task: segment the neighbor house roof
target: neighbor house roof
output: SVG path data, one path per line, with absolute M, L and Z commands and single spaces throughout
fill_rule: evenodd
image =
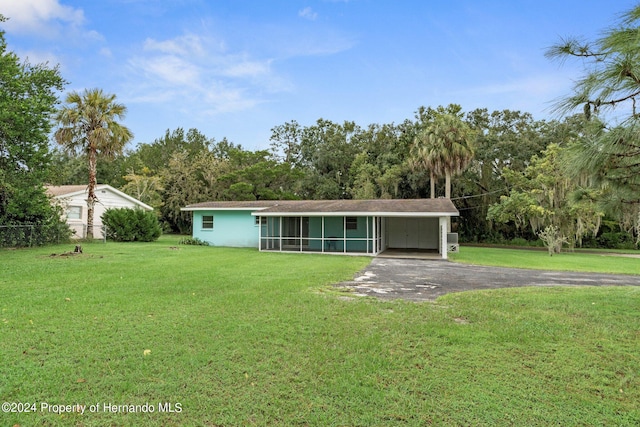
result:
M 81 195 L 88 192 L 88 185 L 63 185 L 61 186 L 47 186 L 45 187 L 48 194 L 54 198 L 61 199 L 69 198 L 77 195 Z M 100 184 L 95 187 L 95 192 L 103 190 L 109 191 L 118 196 L 127 200 L 128 200 L 146 210 L 153 210 L 153 208 L 137 199 L 122 192 L 107 184 Z
M 292 200 L 276 201 L 272 200 L 260 201 L 207 202 L 189 205 L 181 210 L 186 211 L 215 210 L 254 210 L 254 215 L 265 216 L 278 216 L 292 214 L 303 216 L 329 215 L 333 216 L 348 215 L 369 215 L 373 214 L 383 216 L 456 216 L 460 214 L 450 199 L 437 198 L 439 199 L 386 199 L 364 200 Z
M 64 196 L 78 193 L 82 192 L 86 190 L 88 186 L 86 185 L 63 185 L 61 186 L 46 186 L 47 193 L 55 197 L 60 196 Z

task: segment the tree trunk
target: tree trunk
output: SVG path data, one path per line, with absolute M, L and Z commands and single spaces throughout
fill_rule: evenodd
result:
M 87 231 L 86 238 L 92 240 L 94 237 L 93 223 L 94 225 L 94 207 L 97 200 L 95 193 L 95 188 L 97 184 L 96 159 L 96 151 L 91 149 L 90 148 L 88 157 L 89 159 L 89 182 L 88 186 L 87 209 Z
M 449 171 L 448 170 L 445 174 L 445 198 L 450 199 L 451 197 L 451 175 Z
M 435 177 L 433 172 L 430 172 L 430 197 L 431 199 L 435 198 Z
M 451 175 L 449 171 L 445 171 L 445 198 L 450 200 L 451 196 Z M 450 233 L 451 231 L 451 218 L 449 215 L 447 218 L 447 232 Z

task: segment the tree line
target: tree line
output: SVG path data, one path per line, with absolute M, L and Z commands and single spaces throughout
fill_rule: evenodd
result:
M 163 136 L 98 165 L 97 180 L 114 186 L 156 208 L 167 231 L 190 233 L 191 215 L 179 210 L 188 204 L 214 200 L 422 198 L 451 196 L 461 215 L 453 225 L 466 242 L 502 242 L 510 240 L 537 240 L 537 233 L 549 225 L 556 225 L 577 246 L 589 240 L 593 246 L 599 231 L 605 230 L 605 237 L 614 233 L 622 242 L 631 242 L 635 235 L 633 221 L 612 211 L 607 217 L 598 199 L 599 194 L 580 177 L 571 177 L 566 168 L 569 156 L 584 139 L 592 126 L 581 114 L 561 120 L 535 120 L 531 114 L 507 110 L 490 112 L 484 108 L 464 113 L 458 104 L 434 108 L 420 107 L 414 117 L 399 124 L 371 124 L 364 127 L 352 122 L 337 123 L 320 118 L 313 125 L 303 126 L 293 120 L 271 128 L 270 148 L 262 150 L 248 150 L 225 139 L 217 141 L 194 129 L 167 130 Z M 463 134 L 467 153 L 461 162 L 449 159 L 455 166 L 437 171 L 437 167 L 427 167 L 429 160 L 424 143 L 443 123 Z M 71 184 L 86 181 L 86 158 L 55 149 L 53 155 L 56 184 Z M 601 241 L 603 247 L 613 242 Z M 454 178 L 447 179 L 449 169 Z
M 457 104 L 446 107 L 418 109 L 413 120 L 406 120 L 400 124 L 371 124 L 363 128 L 353 122 L 336 123 L 321 118 L 310 126 L 302 126 L 294 120 L 272 128 L 269 149 L 248 150 L 225 139 L 217 141 L 194 129 L 167 130 L 163 136 L 150 143 L 141 144 L 112 160 L 106 160 L 98 163 L 97 180 L 112 185 L 158 209 L 165 224 L 171 231 L 188 232 L 190 225 L 189 215 L 179 210 L 187 204 L 211 200 L 420 198 L 432 196 L 431 188 L 434 183 L 433 197 L 444 197 L 446 192 L 453 191 L 452 198 L 459 198 L 467 194 L 485 194 L 474 206 L 487 207 L 506 192 L 506 185 L 500 174 L 503 165 L 509 164 L 522 171 L 530 157 L 544 149 L 550 139 L 544 135 L 544 130 L 553 127 L 534 120 L 530 114 L 507 111 L 490 113 L 483 109 L 464 115 Z M 436 174 L 425 166 L 426 156 L 417 149 L 416 141 L 426 138 L 430 124 L 442 115 L 446 118 L 452 116 L 470 132 L 478 133 L 469 144 L 475 147 L 475 154 L 464 174 L 456 179 L 452 191 L 445 185 L 446 173 Z M 68 184 L 86 181 L 86 156 L 72 154 L 58 149 L 53 154 L 56 184 Z M 491 233 L 491 229 L 479 230 L 487 222 L 481 218 L 475 218 L 472 232 L 482 239 L 479 233 Z M 465 216 L 486 215 L 486 209 L 477 211 L 467 209 Z M 483 160 L 496 155 L 490 168 L 480 167 Z M 486 149 L 493 151 L 498 144 L 502 145 L 501 153 L 485 153 Z

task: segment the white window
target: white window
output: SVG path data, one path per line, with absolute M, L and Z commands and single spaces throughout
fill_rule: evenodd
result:
M 67 210 L 67 219 L 71 219 L 73 220 L 75 219 L 80 220 L 82 217 L 82 207 L 80 206 L 69 206 Z
M 213 215 L 203 215 L 202 218 L 202 229 L 213 229 L 213 223 L 214 219 Z

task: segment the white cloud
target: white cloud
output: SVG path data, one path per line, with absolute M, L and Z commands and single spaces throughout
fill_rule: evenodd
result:
M 559 78 L 557 74 L 529 76 L 518 79 L 505 82 L 488 84 L 469 89 L 468 92 L 478 95 L 485 95 L 518 94 L 535 97 L 543 97 L 555 93 L 560 89 L 566 87 L 566 80 Z
M 265 76 L 271 73 L 271 60 L 265 60 L 261 61 L 249 59 L 247 55 L 242 55 L 238 56 L 228 56 L 220 59 L 226 64 L 221 67 L 221 74 L 225 76 L 234 78 L 255 77 Z
M 203 45 L 204 40 L 200 37 L 193 34 L 187 34 L 170 40 L 160 41 L 150 38 L 146 39 L 144 43 L 144 50 L 153 52 L 156 51 L 167 54 L 178 55 L 195 55 L 200 56 L 205 53 L 205 49 Z
M 165 38 L 146 38 L 130 55 L 127 66 L 124 97 L 131 102 L 150 104 L 159 104 L 163 108 L 172 108 L 175 112 L 192 117 L 209 118 L 217 114 L 249 110 L 258 105 L 271 102 L 280 94 L 293 91 L 295 87 L 286 74 L 279 74 L 275 64 L 281 64 L 294 57 L 314 55 L 329 55 L 352 48 L 357 41 L 340 31 L 328 29 L 314 29 L 293 33 L 289 30 L 268 26 L 253 29 L 250 43 L 244 44 L 250 50 L 236 49 L 204 28 L 202 32 L 197 32 L 192 29 L 181 34 Z M 308 19 L 318 16 L 309 7 L 300 11 L 300 15 Z M 242 37 L 239 43 L 246 41 Z M 259 56 L 252 52 L 260 52 Z
M 260 94 L 280 90 L 288 86 L 274 77 L 271 67 L 272 59 L 257 59 L 245 52 L 228 52 L 223 42 L 215 39 L 189 33 L 166 40 L 146 39 L 138 53 L 128 61 L 134 80 L 129 81 L 130 93 L 126 97 L 136 102 L 173 104 L 177 110 L 193 115 L 213 115 L 225 112 L 245 110 L 265 101 Z
M 274 30 L 269 35 L 270 46 L 265 46 L 265 49 L 274 51 L 279 59 L 285 58 L 309 56 L 322 56 L 331 55 L 349 50 L 358 44 L 358 39 L 353 35 L 340 30 L 329 28 L 310 28 L 302 31 L 294 32 L 286 29 L 282 31 Z
M 180 85 L 190 87 L 197 86 L 200 79 L 200 71 L 196 65 L 176 56 L 165 56 L 152 57 L 140 64 L 143 67 L 147 74 L 158 79 L 163 82 L 173 85 Z
M 313 11 L 311 7 L 306 7 L 298 12 L 298 16 L 313 21 L 317 19 L 318 15 L 317 13 Z
M 204 113 L 213 115 L 218 114 L 249 109 L 264 101 L 257 97 L 252 97 L 247 95 L 245 90 L 238 88 L 234 88 L 226 87 L 224 84 L 220 83 L 209 88 L 204 94 L 204 98 L 207 102 L 208 107 L 205 108 Z
M 100 55 L 101 55 L 107 58 L 109 58 L 113 57 L 113 53 L 112 52 L 109 48 L 105 47 L 104 47 L 99 50 Z
M 498 82 L 481 82 L 476 85 L 441 93 L 440 98 L 460 104 L 467 110 L 475 108 L 487 108 L 491 110 L 500 110 L 505 109 L 525 111 L 532 113 L 535 117 L 540 118 L 552 114 L 554 100 L 568 93 L 571 82 L 569 78 L 561 74 L 550 72 L 523 76 Z
M 84 14 L 82 9 L 75 9 L 69 6 L 61 5 L 58 0 L 0 0 L 0 12 L 6 17 L 11 18 L 2 25 L 7 32 L 24 33 L 34 33 L 40 35 L 52 35 L 58 33 L 60 24 L 69 25 L 73 27 L 79 27 L 83 25 L 84 21 Z

